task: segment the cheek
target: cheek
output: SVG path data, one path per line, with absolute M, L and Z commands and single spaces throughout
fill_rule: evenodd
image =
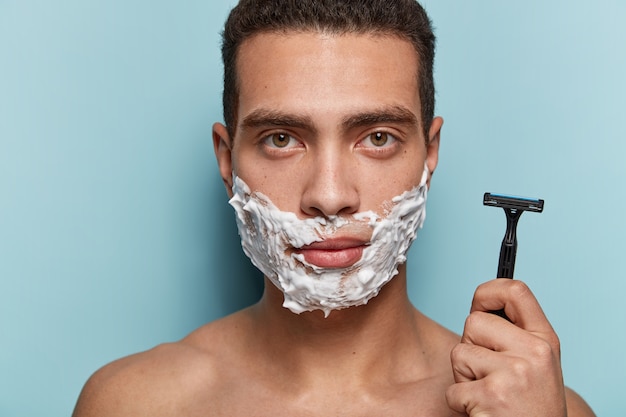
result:
M 234 163 L 234 173 L 246 183 L 251 191 L 259 192 L 269 198 L 274 205 L 283 211 L 298 212 L 298 200 L 299 186 L 300 180 L 291 173 L 280 169 L 276 169 L 257 163 Z
M 370 196 L 378 201 L 386 201 L 418 186 L 422 178 L 424 167 L 424 160 L 416 157 L 409 158 L 407 154 L 407 157 L 396 161 L 392 164 L 382 164 L 378 167 L 369 167 L 369 169 L 360 171 L 361 179 L 360 184 L 360 188 L 368 198 L 368 201 Z
M 407 153 L 403 159 L 404 162 L 398 176 L 399 180 L 406 189 L 410 189 L 419 185 L 423 177 L 426 161 L 426 154 L 425 149 L 421 152 L 413 153 Z

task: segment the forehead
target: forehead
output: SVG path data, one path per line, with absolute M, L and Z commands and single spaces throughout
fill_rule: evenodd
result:
M 417 76 L 418 64 L 417 54 L 409 41 L 395 36 L 375 34 L 328 34 L 317 32 L 271 33 L 258 34 L 246 40 L 241 46 L 238 54 L 237 65 L 239 92 L 238 120 L 255 111 L 268 109 L 300 113 L 323 118 L 343 117 L 351 112 L 360 111 L 367 107 L 376 108 L 394 106 L 408 108 L 419 118 L 420 111 Z

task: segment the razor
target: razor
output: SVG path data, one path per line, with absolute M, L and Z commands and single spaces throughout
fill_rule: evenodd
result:
M 527 211 L 541 213 L 543 210 L 544 200 L 523 197 L 503 195 L 499 194 L 485 193 L 483 200 L 483 205 L 503 208 L 507 219 L 506 231 L 501 246 L 497 275 L 498 278 L 513 278 L 517 248 L 517 242 L 516 231 L 518 222 L 523 212 Z M 503 311 L 496 311 L 495 314 L 506 318 Z

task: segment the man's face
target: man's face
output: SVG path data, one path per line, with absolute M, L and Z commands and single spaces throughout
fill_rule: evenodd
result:
M 234 138 L 229 138 L 226 128 L 220 124 L 214 125 L 213 139 L 222 177 L 231 197 L 234 180 L 236 193 L 231 202 L 236 211 L 242 246 L 252 261 L 284 294 L 284 306 L 295 312 L 322 310 L 327 315 L 330 311 L 367 303 L 397 272 L 424 216 L 425 188 L 436 166 L 441 118 L 435 118 L 430 128 L 428 141 L 423 137 L 417 79 L 417 56 L 411 44 L 396 37 L 363 35 L 331 35 L 310 32 L 283 34 L 266 33 L 254 36 L 241 45 L 238 57 L 239 100 Z M 427 164 L 427 177 L 420 185 Z
M 221 173 L 230 193 L 233 172 L 247 184 L 253 192 L 262 192 L 280 210 L 295 213 L 298 218 L 343 216 L 369 211 L 384 215 L 392 198 L 419 185 L 426 163 L 430 172 L 434 171 L 437 161 L 439 131 L 442 121 L 437 117 L 433 122 L 428 141 L 423 136 L 417 80 L 417 56 L 410 42 L 395 37 L 366 35 L 330 35 L 313 32 L 287 34 L 271 33 L 257 35 L 241 44 L 238 57 L 238 75 L 240 90 L 235 138 L 229 138 L 223 125 L 214 126 L 214 140 Z M 345 231 L 342 239 L 367 242 L 372 228 L 355 228 L 353 232 Z M 347 252 L 343 258 L 346 263 L 354 262 Z
M 265 194 L 282 210 L 295 213 L 302 218 L 310 216 L 344 214 L 372 210 L 380 213 L 383 202 L 415 186 L 420 180 L 427 156 L 430 172 L 434 171 L 437 159 L 439 119 L 434 121 L 428 148 L 422 132 L 417 81 L 417 56 L 410 42 L 395 37 L 350 34 L 346 35 L 326 35 L 314 32 L 287 34 L 271 33 L 258 35 L 243 43 L 238 54 L 238 74 L 240 89 L 235 138 L 225 138 L 225 131 L 220 134 L 232 152 L 232 170 L 254 190 Z

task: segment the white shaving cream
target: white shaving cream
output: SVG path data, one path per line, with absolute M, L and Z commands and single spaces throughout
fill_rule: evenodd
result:
M 428 169 L 425 168 L 420 184 L 411 190 L 393 198 L 384 204 L 385 211 L 382 217 L 371 211 L 359 213 L 349 216 L 335 216 L 300 219 L 294 213 L 281 211 L 262 193 L 251 190 L 242 179 L 234 175 L 233 196 L 229 203 L 235 208 L 238 228 L 244 252 L 251 260 L 284 294 L 283 306 L 298 314 L 305 311 L 322 310 L 327 318 L 331 311 L 364 304 L 378 294 L 383 285 L 398 273 L 398 266 L 406 261 L 406 254 L 425 218 Z M 323 268 L 306 262 L 302 254 L 295 253 L 294 249 L 331 237 L 347 224 L 359 222 L 372 228 L 372 236 L 368 246 L 364 249 L 360 260 L 347 268 Z

